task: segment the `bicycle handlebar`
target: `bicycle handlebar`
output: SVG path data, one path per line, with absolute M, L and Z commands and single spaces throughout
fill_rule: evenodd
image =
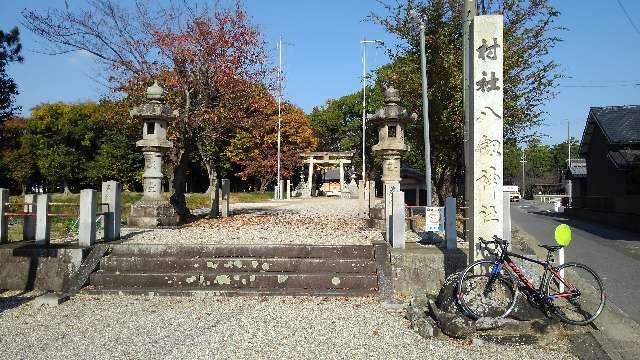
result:
M 507 248 L 508 244 L 509 243 L 505 240 L 501 239 L 496 235 L 492 236 L 493 240 L 489 241 L 482 239 L 484 238 L 479 238 L 482 244 L 486 245 L 491 244 L 496 244 L 500 246 L 503 250 L 503 251 Z

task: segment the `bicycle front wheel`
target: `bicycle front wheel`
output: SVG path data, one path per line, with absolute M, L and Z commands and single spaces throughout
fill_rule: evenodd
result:
M 501 318 L 508 316 L 515 304 L 517 291 L 517 283 L 509 273 L 503 268 L 502 264 L 498 264 L 493 261 L 483 260 L 474 263 L 467 267 L 462 274 L 459 280 L 458 289 L 458 297 L 459 303 L 466 315 L 476 320 L 482 317 Z
M 547 299 L 550 305 L 551 312 L 562 321 L 574 325 L 586 325 L 592 322 L 599 316 L 603 309 L 605 301 L 605 295 L 603 283 L 597 274 L 591 269 L 585 265 L 578 263 L 567 263 L 551 270 L 551 275 L 547 278 L 545 287 Z

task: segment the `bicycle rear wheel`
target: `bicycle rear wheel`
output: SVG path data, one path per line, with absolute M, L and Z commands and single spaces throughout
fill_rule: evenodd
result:
M 474 263 L 467 267 L 462 274 L 459 280 L 458 289 L 458 299 L 459 303 L 466 315 L 476 320 L 482 317 L 501 318 L 506 317 L 512 310 L 515 304 L 517 292 L 516 282 L 512 277 L 502 266 L 493 261 L 483 260 Z M 496 266 L 501 270 L 496 273 Z
M 601 314 L 605 301 L 605 295 L 603 283 L 597 274 L 591 269 L 585 265 L 578 263 L 566 263 L 551 271 L 551 275 L 547 278 L 545 287 L 546 291 L 546 297 L 550 305 L 551 312 L 562 321 L 574 325 L 586 325 L 594 321 Z

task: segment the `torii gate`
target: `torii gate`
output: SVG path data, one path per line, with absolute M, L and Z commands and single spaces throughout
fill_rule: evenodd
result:
M 310 191 L 313 189 L 313 176 L 314 164 L 318 164 L 319 166 L 338 165 L 340 177 L 340 192 L 342 193 L 345 187 L 344 180 L 344 164 L 349 164 L 353 161 L 349 160 L 354 156 L 354 152 L 306 152 L 299 155 L 306 159 L 302 162 L 308 164 L 308 174 L 307 185 Z

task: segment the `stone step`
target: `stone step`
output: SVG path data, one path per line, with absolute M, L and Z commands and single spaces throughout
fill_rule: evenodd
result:
M 118 244 L 112 246 L 112 255 L 118 257 L 146 257 L 169 258 L 215 258 L 219 257 L 250 258 L 320 258 L 343 259 L 374 259 L 374 245 L 331 245 L 327 246 L 309 245 L 172 245 L 134 244 Z
M 117 274 L 105 272 L 101 270 L 91 275 L 91 285 L 99 289 L 114 290 L 145 288 L 171 289 L 178 288 L 196 288 L 210 291 L 222 289 L 235 289 L 239 288 L 252 289 L 281 289 L 285 288 L 306 289 L 359 289 L 375 291 L 377 287 L 377 275 L 371 274 L 325 274 L 321 273 L 309 274 L 296 273 L 292 274 L 262 273 L 226 273 L 222 272 L 188 273 L 145 274 L 133 273 L 123 273 Z
M 100 288 L 92 286 L 86 286 L 81 292 L 81 294 L 90 295 L 120 295 L 143 296 L 191 296 L 198 297 L 221 296 L 314 296 L 358 297 L 376 296 L 378 291 L 363 289 L 306 289 L 302 288 L 298 289 L 294 288 L 266 289 L 227 289 L 205 290 L 198 288 L 193 288 L 185 287 L 177 289 L 157 288 L 134 288 L 116 289 L 118 290 Z
M 107 256 L 101 260 L 100 269 L 106 272 L 119 273 L 128 273 L 132 272 L 143 273 L 173 273 L 207 271 L 242 272 L 288 272 L 311 273 L 357 273 L 374 274 L 377 266 L 373 260 L 363 259 L 330 259 L 308 258 L 233 258 L 229 257 L 211 258 L 185 258 L 125 257 Z

